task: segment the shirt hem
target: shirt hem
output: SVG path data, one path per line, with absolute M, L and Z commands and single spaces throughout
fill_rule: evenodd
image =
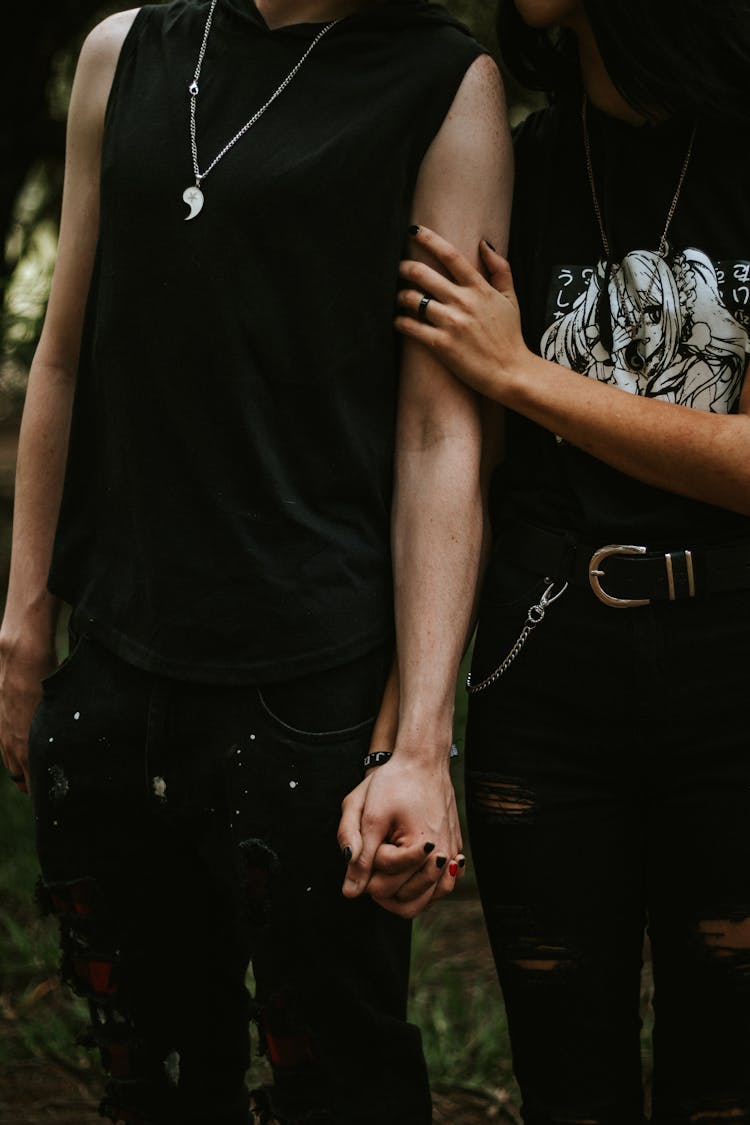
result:
M 338 667 L 365 655 L 394 639 L 394 629 L 390 628 L 351 640 L 345 644 L 340 643 L 300 654 L 259 661 L 199 662 L 162 655 L 115 627 L 91 615 L 84 606 L 74 607 L 71 620 L 74 630 L 95 640 L 125 662 L 151 674 L 182 681 L 209 684 L 243 685 L 279 683 L 312 673 Z

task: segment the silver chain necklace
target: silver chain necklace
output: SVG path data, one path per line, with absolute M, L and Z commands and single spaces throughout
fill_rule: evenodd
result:
M 596 189 L 596 181 L 594 177 L 594 165 L 591 159 L 591 144 L 588 129 L 588 99 L 585 94 L 581 109 L 582 126 L 584 124 L 584 145 L 586 152 L 586 167 L 594 211 L 608 265 L 607 269 L 612 268 L 612 251 L 607 235 Z M 663 259 L 667 259 L 669 252 L 669 244 L 667 238 L 677 207 L 692 156 L 696 130 L 695 125 L 690 137 L 674 195 L 670 203 L 666 221 L 656 253 Z M 632 323 L 627 323 L 626 328 L 633 342 L 643 337 L 645 317 L 650 306 L 653 288 L 657 281 L 657 271 L 653 270 L 649 287 L 643 298 L 636 294 L 636 307 L 633 312 Z M 638 355 L 640 371 L 648 365 L 640 349 Z M 614 279 L 616 288 L 620 289 L 615 271 Z
M 651 299 L 659 274 L 656 268 L 652 270 L 648 289 L 642 297 L 637 290 L 632 299 L 627 290 L 624 278 L 619 276 L 621 271 L 614 268 L 612 254 L 597 194 L 588 128 L 588 99 L 585 92 L 581 108 L 581 118 L 584 129 L 584 145 L 586 152 L 586 170 L 597 222 L 606 259 L 604 285 L 600 294 L 599 312 L 606 316 L 607 289 L 607 279 L 612 276 L 617 293 L 621 300 L 623 309 L 633 309 L 625 317 L 625 322 L 618 322 L 630 337 L 630 344 L 626 351 L 629 367 L 648 376 L 650 361 L 648 353 L 648 335 L 645 320 L 651 306 Z M 674 195 L 671 200 L 665 225 L 656 252 L 659 258 L 666 261 L 669 256 L 669 245 L 667 238 L 692 157 L 696 131 L 695 125 L 690 137 Z M 605 338 L 604 321 L 600 319 L 599 324 L 603 342 Z M 609 331 L 608 348 L 612 351 L 614 335 Z
M 195 218 L 203 208 L 204 196 L 201 186 L 202 182 L 220 161 L 230 150 L 257 122 L 293 80 L 311 53 L 327 33 L 340 21 L 334 20 L 325 25 L 316 35 L 300 59 L 269 98 L 221 149 L 205 169 L 201 172 L 198 157 L 196 126 L 196 105 L 200 90 L 199 81 L 217 0 L 212 0 L 208 15 L 193 77 L 188 87 L 190 99 L 190 143 L 195 184 L 188 187 L 182 194 L 183 201 L 190 207 L 190 212 L 186 217 L 186 221 Z
M 592 196 L 593 205 L 599 228 L 603 247 L 608 258 L 612 255 L 604 224 L 597 194 L 593 169 L 587 111 L 588 99 L 584 93 L 582 108 L 583 133 L 588 175 Z M 677 187 L 669 208 L 664 229 L 656 252 L 662 257 L 666 256 L 668 248 L 667 238 L 682 190 L 692 156 L 697 127 L 693 127 L 687 151 L 683 163 Z

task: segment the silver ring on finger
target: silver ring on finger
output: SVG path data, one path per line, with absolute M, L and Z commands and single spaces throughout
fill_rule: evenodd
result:
M 427 310 L 428 306 L 433 299 L 431 296 L 424 294 L 420 300 L 417 312 L 417 319 L 423 323 L 429 323 L 427 320 Z

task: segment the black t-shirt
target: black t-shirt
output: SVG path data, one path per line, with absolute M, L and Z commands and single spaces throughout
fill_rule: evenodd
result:
M 75 605 L 76 622 L 124 658 L 149 670 L 189 679 L 232 682 L 278 680 L 343 663 L 387 641 L 393 631 L 389 535 L 398 354 L 392 323 L 403 242 L 419 166 L 480 46 L 444 10 L 419 0 L 386 0 L 342 21 L 324 36 L 281 97 L 205 178 L 203 211 L 187 223 L 182 194 L 193 182 L 188 94 L 209 8 L 208 0 L 179 0 L 141 9 L 123 47 L 106 116 L 102 171 L 100 240 L 84 338 L 65 490 L 50 580 L 50 589 Z M 218 0 L 202 71 L 196 121 L 200 168 L 206 165 L 290 72 L 321 27 L 310 23 L 270 31 L 251 0 Z
M 552 361 L 627 391 L 717 413 L 736 411 L 750 352 L 750 207 L 738 159 L 746 141 L 732 125 L 701 123 L 696 130 L 693 152 L 668 235 L 669 253 L 662 260 L 657 251 L 687 152 L 693 125 L 681 120 L 634 128 L 590 107 L 588 113 L 595 184 L 613 260 L 606 262 L 587 175 L 580 102 L 566 102 L 531 116 L 519 129 L 516 141 L 517 171 L 510 254 L 528 346 Z M 682 547 L 750 534 L 749 519 L 637 482 L 512 412 L 508 424 L 508 457 L 494 484 L 494 520 L 518 519 L 544 527 L 572 529 L 586 543 L 631 542 L 653 547 Z

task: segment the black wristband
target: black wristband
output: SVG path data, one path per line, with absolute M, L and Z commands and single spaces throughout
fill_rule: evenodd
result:
M 366 770 L 370 768 L 379 766 L 384 764 L 390 760 L 392 756 L 392 752 L 384 751 L 378 751 L 373 753 L 369 753 L 363 760 L 363 768 Z
M 392 756 L 392 752 L 384 751 L 377 751 L 366 756 L 363 761 L 363 767 L 365 770 L 383 765 L 390 760 Z M 459 752 L 455 743 L 450 746 L 449 758 L 451 759 L 458 756 Z

